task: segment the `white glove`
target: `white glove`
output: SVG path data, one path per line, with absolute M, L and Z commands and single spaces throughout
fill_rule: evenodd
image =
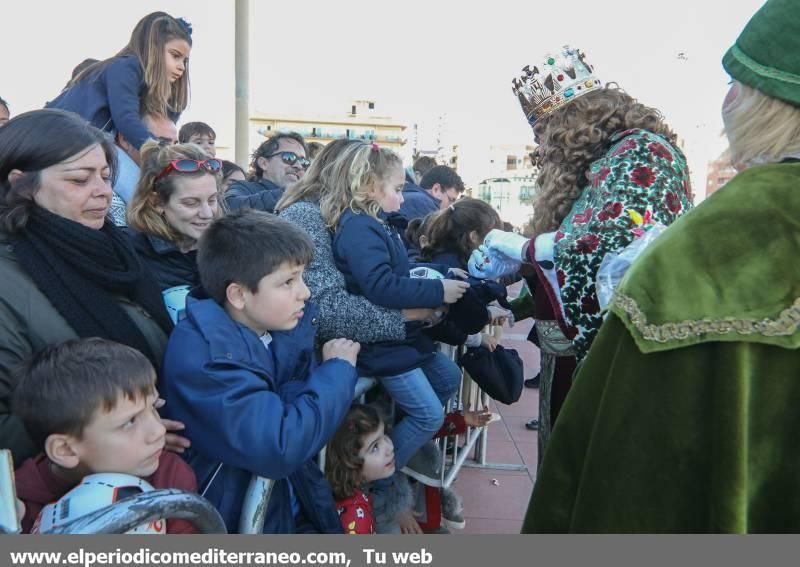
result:
M 519 270 L 522 262 L 518 260 L 511 259 L 482 245 L 472 253 L 468 262 L 469 273 L 474 277 L 484 279 L 496 279 L 505 275 L 512 274 Z
M 482 244 L 491 250 L 495 251 L 510 259 L 520 262 L 525 260 L 523 253 L 525 247 L 529 241 L 529 239 L 513 232 L 507 232 L 497 229 L 493 229 L 488 233 Z

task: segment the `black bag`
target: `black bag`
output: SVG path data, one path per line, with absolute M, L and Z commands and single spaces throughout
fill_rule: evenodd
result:
M 523 364 L 516 350 L 504 348 L 498 344 L 493 352 L 484 347 L 470 348 L 460 359 L 460 364 L 469 374 L 472 379 L 493 399 L 504 404 L 514 404 L 521 396 L 523 385 Z

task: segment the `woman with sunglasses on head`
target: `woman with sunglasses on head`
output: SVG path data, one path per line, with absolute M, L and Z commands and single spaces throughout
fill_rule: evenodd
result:
M 219 197 L 222 180 L 222 161 L 215 158 L 208 158 L 200 147 L 193 144 L 162 145 L 150 140 L 142 148 L 142 168 L 136 191 L 127 212 L 128 231 L 137 252 L 155 275 L 174 320 L 183 308 L 187 291 L 199 283 L 196 262 L 196 248 L 200 237 L 220 213 Z
M 131 346 L 146 355 L 158 369 L 172 325 L 153 277 L 124 234 L 107 219 L 116 167 L 115 147 L 105 135 L 73 113 L 49 109 L 22 113 L 0 128 L 0 304 L 0 447 L 10 448 L 17 463 L 41 450 L 29 438 L 20 421 L 10 413 L 9 399 L 20 363 L 47 346 L 76 338 L 97 336 Z
M 236 182 L 229 187 L 225 194 L 225 202 L 228 209 L 251 208 L 274 213 L 276 205 L 286 190 L 291 187 L 303 177 L 310 163 L 306 156 L 306 145 L 302 136 L 293 132 L 277 133 L 260 145 L 253 154 L 251 162 L 251 172 L 249 181 Z

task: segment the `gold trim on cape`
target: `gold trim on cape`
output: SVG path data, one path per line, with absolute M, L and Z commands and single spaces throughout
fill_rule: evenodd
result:
M 794 334 L 800 325 L 800 298 L 796 299 L 792 305 L 784 310 L 774 319 L 737 318 L 731 317 L 720 319 L 687 320 L 660 324 L 649 324 L 646 317 L 634 299 L 618 291 L 611 302 L 620 308 L 630 317 L 630 321 L 641 334 L 644 339 L 661 343 L 665 343 L 672 340 L 682 340 L 711 334 L 716 335 L 734 333 L 742 335 L 785 336 Z

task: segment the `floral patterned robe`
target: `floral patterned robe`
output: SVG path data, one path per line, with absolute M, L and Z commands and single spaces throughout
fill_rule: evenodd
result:
M 592 163 L 586 174 L 587 185 L 556 233 L 539 237 L 532 249 L 536 266 L 547 283 L 548 293 L 563 332 L 573 343 L 579 361 L 585 356 L 602 322 L 602 317 L 595 290 L 596 274 L 606 253 L 620 251 L 634 240 L 638 226 L 631 217 L 631 211 L 667 226 L 693 207 L 688 168 L 683 153 L 662 137 L 645 130 L 633 129 L 615 134 L 611 139 L 613 143 L 606 155 Z
M 587 353 L 603 321 L 595 290 L 597 272 L 606 254 L 622 250 L 641 234 L 642 227 L 633 218 L 639 216 L 667 226 L 693 207 L 688 168 L 682 152 L 663 137 L 642 129 L 631 129 L 612 135 L 612 145 L 604 156 L 592 163 L 586 173 L 587 185 L 557 232 L 539 235 L 529 248 L 529 259 L 538 274 L 538 285 L 531 285 L 537 294 L 536 328 L 542 355 L 538 435 L 540 464 L 557 416 L 571 386 L 572 372 Z M 541 294 L 547 297 L 552 313 L 542 305 Z

